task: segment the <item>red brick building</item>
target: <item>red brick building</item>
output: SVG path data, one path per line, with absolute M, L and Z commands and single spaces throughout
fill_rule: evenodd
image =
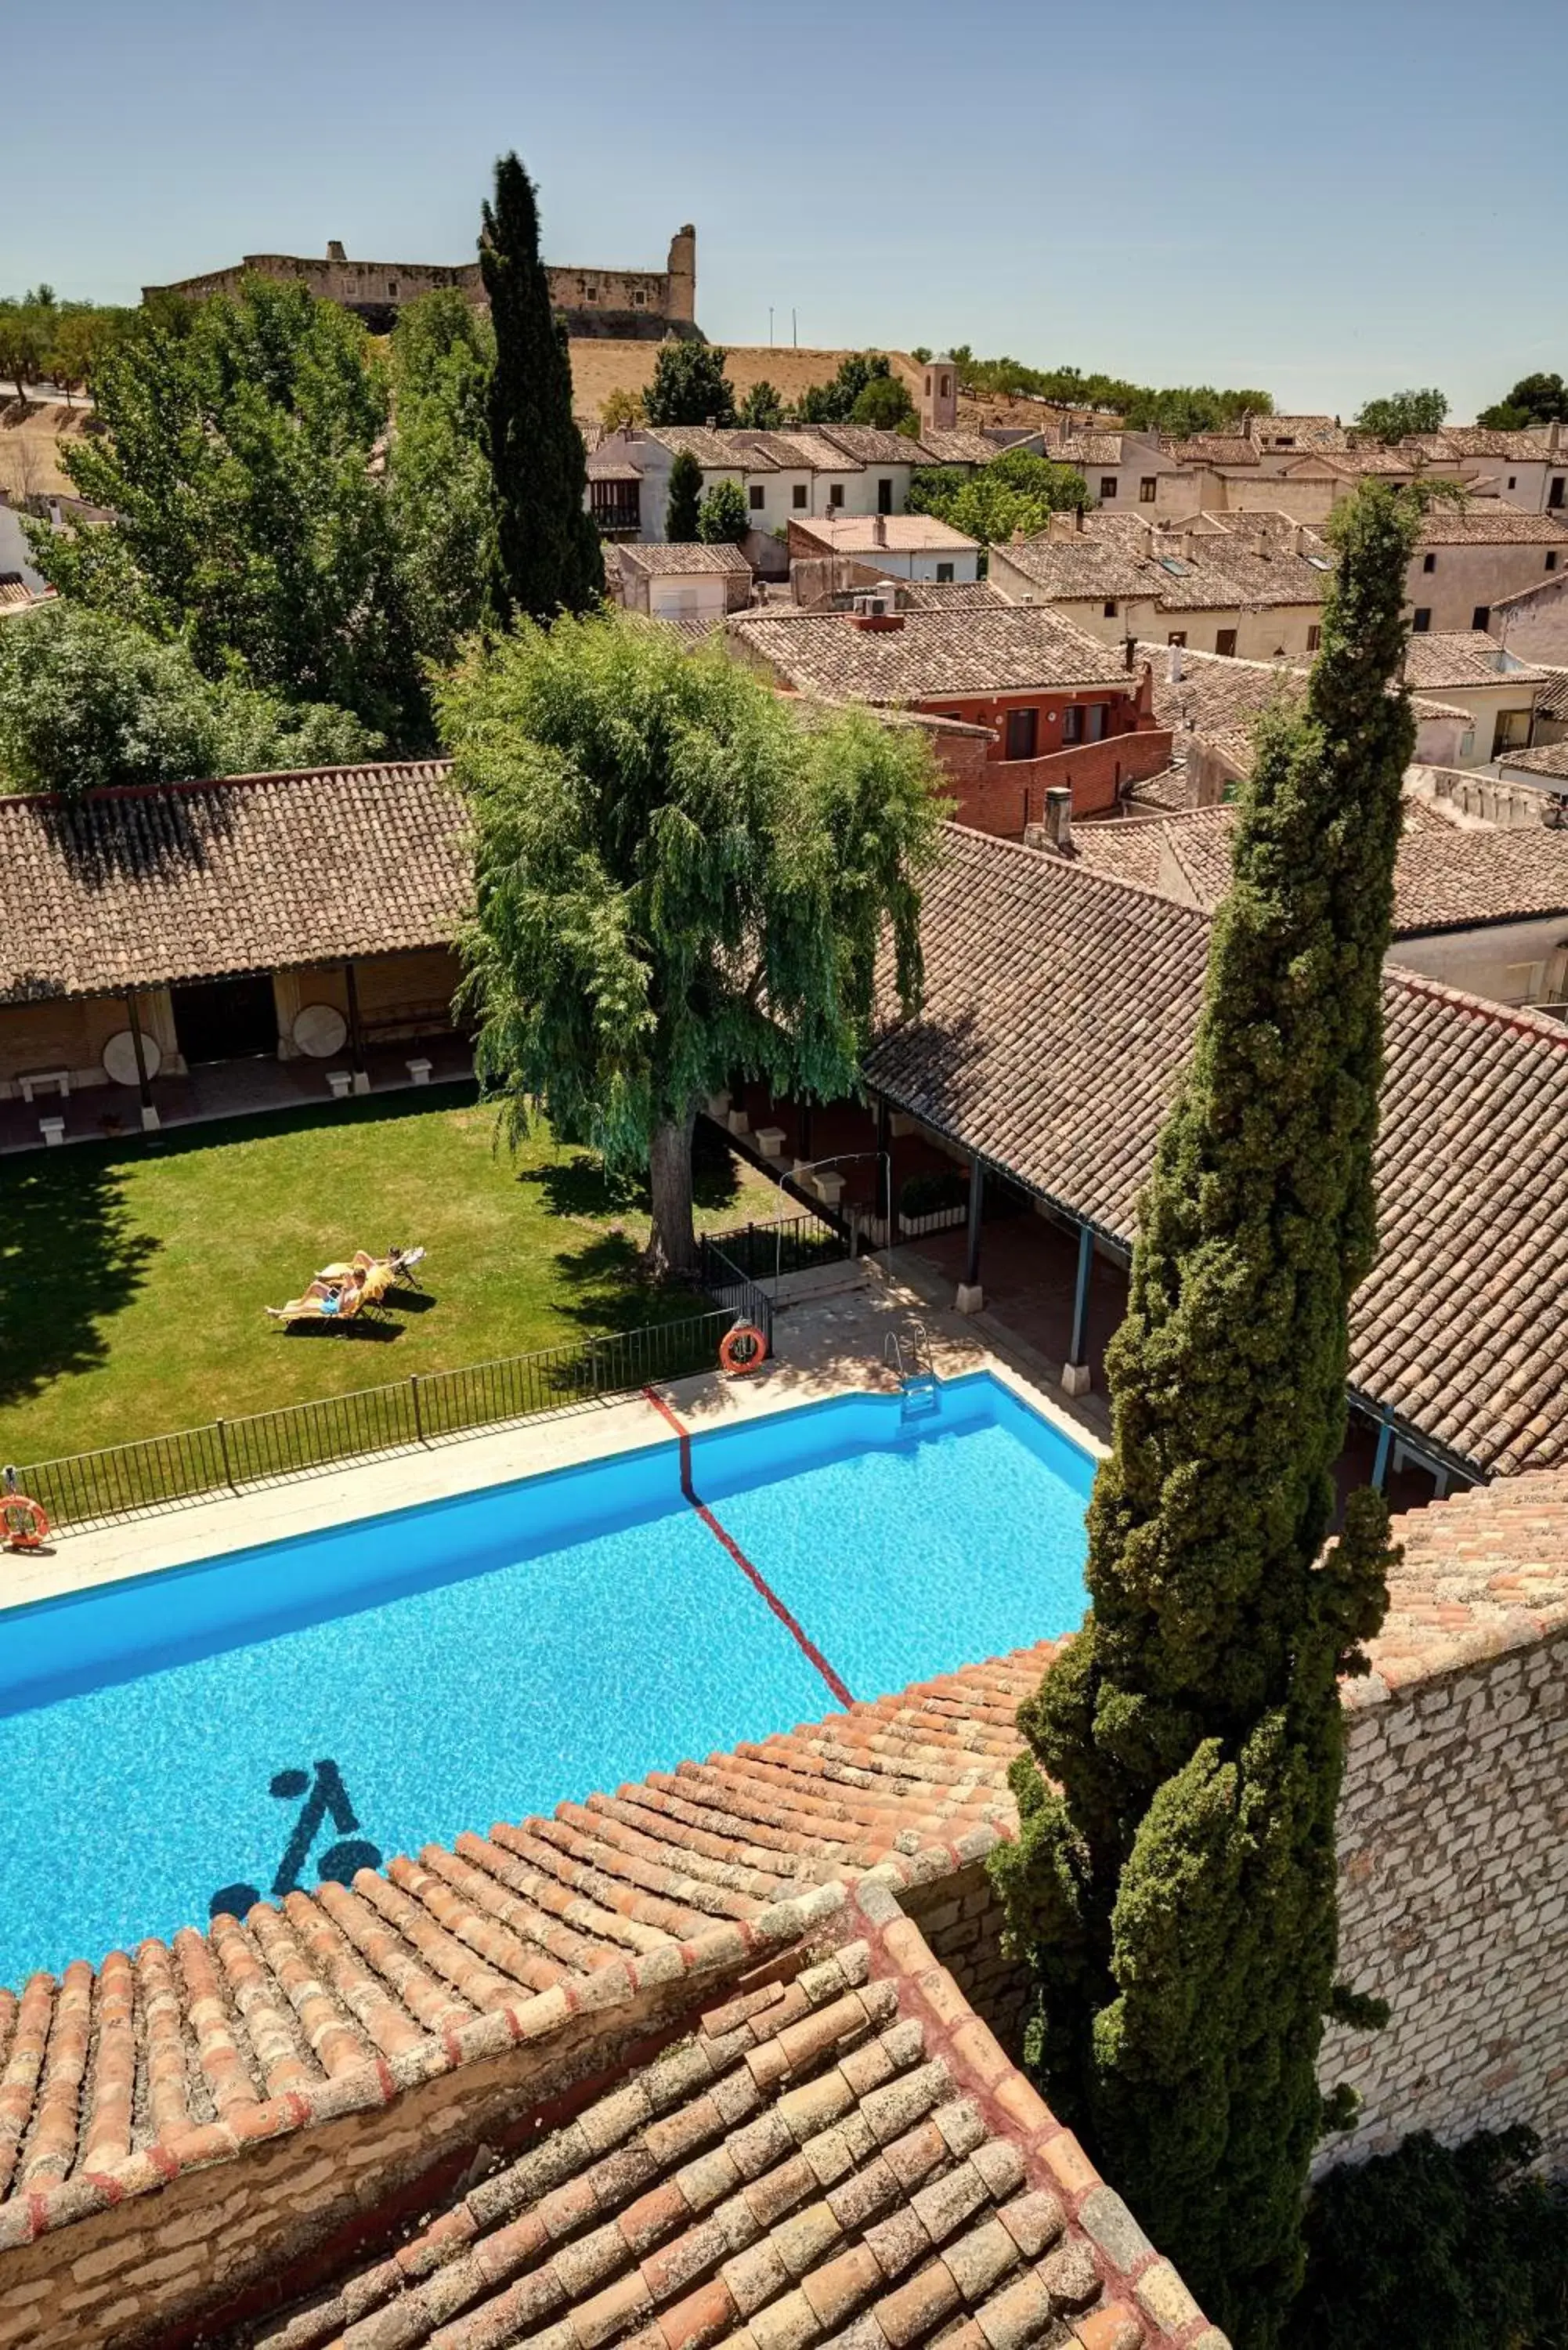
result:
M 1126 787 L 1160 773 L 1169 763 L 1172 735 L 1156 722 L 1150 673 L 1048 609 L 1009 608 L 999 601 L 991 607 L 736 615 L 729 625 L 732 644 L 788 690 L 834 702 L 860 701 L 989 730 L 991 740 L 983 760 L 975 756 L 974 738 L 934 734 L 935 744 L 953 781 L 960 822 L 995 835 L 1020 838 L 1027 825 L 1043 821 L 1047 789 L 1070 787 L 1075 816 L 1113 810 Z

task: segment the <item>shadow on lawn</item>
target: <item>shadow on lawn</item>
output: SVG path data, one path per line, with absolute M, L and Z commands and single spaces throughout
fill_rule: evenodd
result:
M 39 1393 L 58 1377 L 90 1370 L 106 1360 L 109 1344 L 104 1326 L 130 1302 L 146 1280 L 149 1263 L 162 1244 L 155 1236 L 133 1231 L 122 1181 L 122 1153 L 83 1146 L 67 1152 L 17 1156 L 0 1172 L 0 1405 L 15 1405 Z
M 635 1241 L 625 1233 L 607 1232 L 573 1250 L 557 1251 L 555 1261 L 561 1273 L 563 1293 L 556 1302 L 562 1316 L 594 1336 L 634 1330 L 691 1315 L 702 1310 L 704 1302 L 698 1291 L 680 1283 L 650 1281 L 643 1272 L 640 1250 Z
M 583 1149 L 548 1165 L 518 1170 L 517 1182 L 536 1188 L 546 1213 L 605 1222 L 619 1216 L 649 1217 L 652 1204 L 647 1180 L 609 1178 L 597 1156 Z M 693 1147 L 693 1201 L 699 1211 L 717 1211 L 734 1206 L 740 1196 L 739 1172 L 734 1159 L 713 1131 L 700 1124 Z

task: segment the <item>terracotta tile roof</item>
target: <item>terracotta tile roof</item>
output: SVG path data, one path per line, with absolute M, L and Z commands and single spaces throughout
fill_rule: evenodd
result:
M 777 443 L 782 452 L 780 463 L 805 465 L 815 471 L 845 473 L 864 470 L 861 462 L 813 428 L 790 428 L 770 436 L 770 443 Z
M 1543 681 L 1544 673 L 1508 653 L 1498 639 L 1480 630 L 1415 631 L 1408 639 L 1405 667 L 1406 681 L 1414 687 L 1440 691 L 1459 688 L 1515 684 L 1524 687 Z
M 691 453 L 705 470 L 725 471 L 771 470 L 774 462 L 766 451 L 754 446 L 760 436 L 738 437 L 728 431 L 699 426 L 661 425 L 640 428 L 648 435 L 675 454 Z
M 1044 1642 L 782 1734 L 525 1820 L 358 1873 L 352 1889 L 329 1884 L 117 1954 L 0 1992 L 0 2250 L 82 2215 L 93 2199 L 85 2174 L 108 2179 L 100 2200 L 155 2189 L 161 2173 L 147 2151 L 199 2142 L 205 2161 L 342 2107 L 345 2084 L 385 2065 L 401 2085 L 557 2029 L 573 2012 L 610 2009 L 675 1970 L 700 1981 L 798 1939 L 840 1906 L 839 1884 L 867 1874 L 895 1890 L 944 1875 L 987 1851 L 1012 1817 L 1004 1773 L 1018 1743 L 1012 1716 L 1055 1650 Z M 79 2095 L 81 2052 L 98 2050 L 90 2091 Z
M 72 810 L 42 795 L 0 799 L 0 858 L 10 904 L 29 907 L 28 921 L 0 928 L 0 1003 L 85 994 L 431 946 L 450 940 L 470 910 L 471 885 L 463 807 L 448 782 L 448 763 L 432 760 L 96 794 Z
M 1315 413 L 1288 414 L 1276 412 L 1254 418 L 1253 433 L 1260 446 L 1276 448 L 1287 438 L 1296 449 L 1326 451 L 1344 450 L 1349 445 L 1348 432 L 1334 416 Z
M 1135 1238 L 1137 1199 L 1199 1012 L 1208 941 L 1205 914 L 1013 844 L 950 827 L 948 858 L 925 889 L 926 999 L 919 1019 L 890 1024 L 865 1057 L 873 1088 L 1125 1247 Z M 1568 1459 L 1568 1391 L 1545 1334 L 1568 1312 L 1568 1032 L 1542 1016 L 1486 1004 L 1431 982 L 1391 970 L 1386 981 L 1386 1071 L 1378 1154 L 1382 1254 L 1354 1304 L 1351 1372 L 1354 1388 L 1477 1473 L 1509 1473 Z
M 921 426 L 920 444 L 936 463 L 988 464 L 1000 452 L 1000 445 L 977 432 L 958 428 L 941 430 Z
M 1345 476 L 1356 477 L 1370 474 L 1406 477 L 1424 471 L 1418 453 L 1407 448 L 1365 443 L 1355 447 L 1310 452 L 1308 463 L 1289 465 L 1285 469 L 1287 475 L 1299 478 L 1324 470 Z
M 1425 546 L 1519 544 L 1568 545 L 1568 521 L 1548 514 L 1535 515 L 1499 500 L 1471 499 L 1462 507 L 1443 500 L 1435 503 L 1424 518 L 1419 541 Z
M 1568 1471 L 1554 1469 L 1477 1487 L 1397 1520 L 1394 1538 L 1403 1545 L 1403 1562 L 1390 1580 L 1391 1605 L 1383 1627 L 1370 1649 L 1373 1677 L 1343 1685 L 1345 1704 L 1355 1707 L 1377 1702 L 1410 1683 L 1531 1644 L 1568 1628 Z
M 898 432 L 854 423 L 813 426 L 813 434 L 866 465 L 890 464 L 919 465 L 929 461 L 921 442 Z
M 1474 426 L 1446 426 L 1437 434 L 1410 437 L 1435 457 L 1452 456 L 1506 459 L 1520 462 L 1551 463 L 1555 457 L 1568 463 L 1568 443 L 1552 450 L 1550 427 L 1543 426 L 1513 432 Z
M 856 698 L 874 702 L 903 702 L 946 694 L 974 694 L 1128 681 L 1122 658 L 1054 613 L 999 604 L 983 609 L 909 610 L 899 629 L 862 629 L 846 614 L 736 615 L 730 630 L 769 664 L 780 678 L 799 690 L 832 698 Z
M 1517 770 L 1548 778 L 1568 780 L 1568 739 L 1548 744 L 1542 744 L 1522 751 L 1509 751 L 1501 754 L 1501 764 L 1510 770 Z
M 0 574 L 0 616 L 31 609 L 34 604 L 42 599 L 29 588 L 19 574 Z
M 1006 601 L 986 579 L 969 581 L 933 582 L 917 581 L 899 581 L 898 602 L 900 608 L 942 611 L 971 610 L 991 611 Z
M 1537 664 L 1547 681 L 1538 691 L 1535 707 L 1538 717 L 1549 717 L 1555 720 L 1568 721 L 1568 669 L 1555 669 L 1543 664 Z
M 1304 534 L 1301 553 L 1276 518 L 1260 515 L 1251 528 L 1161 530 L 1143 524 L 1137 516 L 1101 515 L 1086 518 L 1084 532 L 1011 543 L 998 547 L 994 555 L 1053 598 L 1152 598 L 1162 611 L 1321 605 L 1329 575 L 1329 562 L 1315 534 Z
M 1200 434 L 1183 439 L 1161 435 L 1161 447 L 1180 463 L 1236 466 L 1256 466 L 1260 461 L 1260 452 L 1255 442 L 1239 434 Z
M 1150 666 L 1157 722 L 1180 737 L 1189 732 L 1223 749 L 1242 775 L 1251 770 L 1253 732 L 1257 717 L 1279 701 L 1291 704 L 1301 697 L 1311 668 L 1307 663 L 1258 661 L 1180 649 L 1179 677 L 1171 679 L 1171 648 L 1152 639 L 1138 642 L 1134 661 Z M 1412 709 L 1419 721 L 1449 719 L 1469 723 L 1471 713 L 1458 704 L 1445 704 L 1428 695 L 1411 694 Z
M 751 574 L 751 566 L 739 546 L 726 543 L 681 542 L 642 542 L 624 541 L 619 543 L 620 566 L 652 576 Z
M 878 515 L 825 515 L 800 522 L 799 528 L 834 552 L 875 554 L 885 549 L 909 551 L 929 549 L 943 553 L 979 554 L 979 542 L 940 519 L 919 514 Z
M 1395 936 L 1411 936 L 1568 912 L 1568 833 L 1533 827 L 1509 829 L 1459 825 L 1417 799 L 1407 798 L 1396 873 Z M 1152 818 L 1116 819 L 1075 826 L 1073 848 L 1078 860 L 1110 878 L 1154 889 L 1211 911 L 1230 887 L 1232 837 L 1240 808 L 1231 804 Z
M 722 2340 L 729 2350 L 797 2350 L 849 2341 L 867 2350 L 909 2350 L 939 2339 L 955 2350 L 1021 2350 L 1033 2344 L 1190 2344 L 1205 2331 L 1201 2313 L 1076 2144 L 1012 2064 L 888 1896 L 848 1909 L 836 1944 L 793 1973 L 715 1997 L 681 2043 L 638 2067 L 512 2159 L 492 2157 L 485 2175 L 444 2195 L 397 2242 L 344 2261 L 304 2303 L 219 2336 L 247 2350 L 308 2350 L 338 2340 L 477 2350 L 507 2341 L 662 2350 Z
M 1045 454 L 1050 460 L 1080 467 L 1092 466 L 1119 467 L 1124 461 L 1124 437 L 1120 432 L 1047 428 L 1044 436 Z

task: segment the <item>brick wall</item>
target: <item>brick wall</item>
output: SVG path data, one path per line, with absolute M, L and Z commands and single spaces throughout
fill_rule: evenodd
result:
M 961 1991 L 1015 2062 L 1019 2059 L 1030 1993 L 1026 1972 L 1001 1951 L 1003 1911 L 982 1863 L 975 1863 L 957 1874 L 901 1893 L 900 1903 L 940 1963 L 946 1967 Z
M 1568 1637 L 1558 1636 L 1462 1671 L 1422 1680 L 1397 1699 L 1355 1707 L 1340 1824 L 1342 1977 L 1391 2003 L 1390 2024 L 1376 2035 L 1330 2029 L 1322 2067 L 1325 2086 L 1345 2079 L 1364 2099 L 1358 2127 L 1326 2148 L 1324 2161 L 1382 2150 L 1423 2127 L 1451 2142 L 1477 2130 L 1526 2121 L 1539 2132 L 1556 2167 L 1568 2163 Z
M 1031 760 L 1005 761 L 966 755 L 963 773 L 954 775 L 958 800 L 957 821 L 1002 837 L 1022 838 L 1025 827 L 1044 820 L 1045 791 L 1061 785 L 1072 789 L 1074 816 L 1095 816 L 1113 810 L 1125 785 L 1159 774 L 1169 765 L 1172 736 L 1164 730 L 1126 733 Z M 955 768 L 945 742 L 939 739 L 939 750 L 950 773 Z

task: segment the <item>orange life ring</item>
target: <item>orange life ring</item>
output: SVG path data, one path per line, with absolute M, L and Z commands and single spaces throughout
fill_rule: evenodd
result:
M 728 1374 L 744 1374 L 759 1368 L 766 1358 L 768 1351 L 767 1340 L 763 1332 L 752 1324 L 742 1322 L 733 1326 L 721 1344 L 719 1358 L 721 1368 Z
M 12 1493 L 0 1498 L 0 1523 L 7 1546 L 18 1550 L 35 1549 L 47 1540 L 49 1533 L 48 1520 L 43 1507 L 26 1495 Z

